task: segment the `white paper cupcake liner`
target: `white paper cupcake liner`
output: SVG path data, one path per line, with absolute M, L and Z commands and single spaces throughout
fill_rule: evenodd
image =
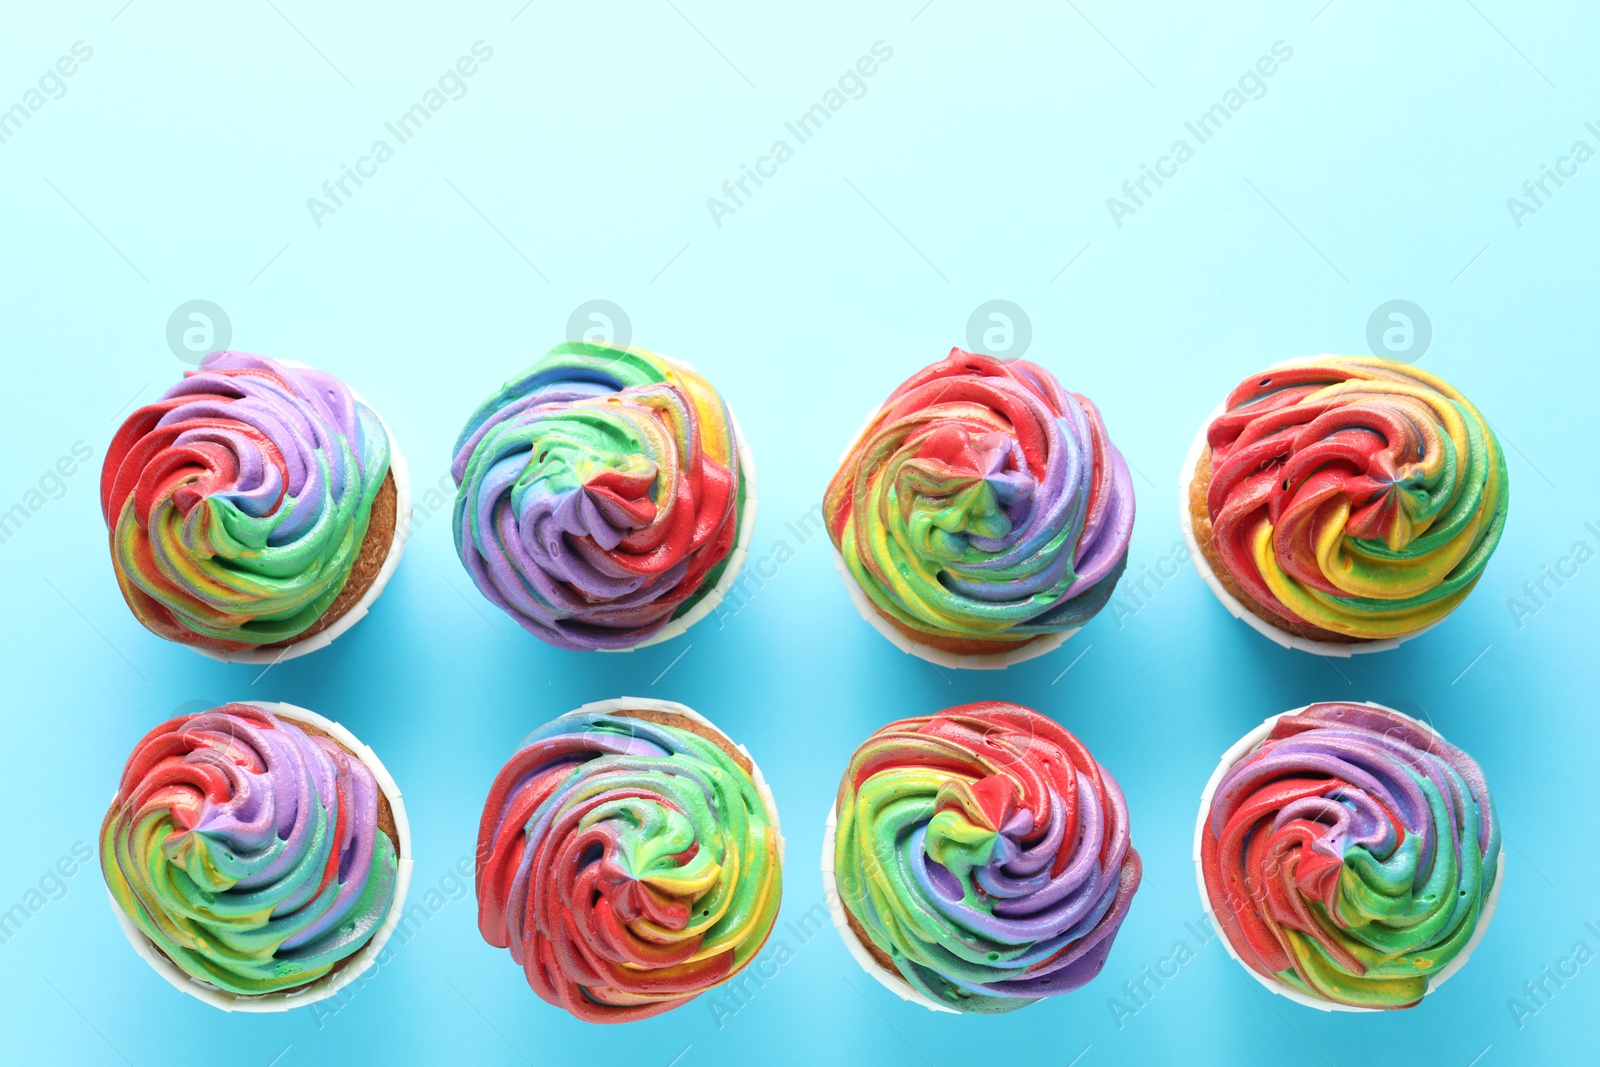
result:
M 586 703 L 568 714 L 584 713 L 618 715 L 625 718 L 628 709 L 646 710 L 683 716 L 713 731 L 734 747 L 750 761 L 752 769 L 751 778 L 761 799 L 776 838 L 780 871 L 784 859 L 785 847 L 776 802 L 756 760 L 745 745 L 737 742 L 719 727 L 701 714 L 682 704 L 666 700 L 623 696 Z
M 1183 535 L 1196 571 L 1214 595 L 1229 613 L 1281 647 L 1329 657 L 1348 658 L 1354 655 L 1387 651 L 1432 629 L 1443 619 L 1421 629 L 1397 638 L 1336 642 L 1307 639 L 1291 633 L 1262 619 L 1243 604 L 1218 579 L 1198 543 L 1190 510 L 1190 489 L 1200 457 L 1208 446 L 1207 433 L 1211 423 L 1225 411 L 1226 401 L 1218 404 L 1201 424 L 1186 456 L 1179 479 L 1179 515 Z M 1327 354 L 1277 362 L 1269 366 L 1268 370 L 1337 357 Z
M 998 670 L 1053 652 L 1079 631 L 1081 627 L 1055 633 L 1042 635 L 1016 648 L 1001 652 L 981 654 L 956 654 L 915 641 L 899 630 L 878 612 L 862 587 L 850 572 L 837 546 L 833 546 L 835 568 L 843 578 L 847 592 L 861 617 L 900 650 L 931 663 L 951 669 Z M 842 452 L 835 469 L 840 468 L 875 421 L 881 410 L 881 405 L 871 412 Z
M 311 636 L 280 648 L 251 648 L 229 651 L 211 649 L 192 645 L 188 646 L 208 657 L 222 662 L 256 665 L 273 665 L 291 660 L 326 647 L 362 619 L 379 597 L 398 566 L 411 528 L 412 497 L 407 465 L 398 443 L 381 414 L 352 390 L 355 399 L 373 411 L 383 426 L 390 444 L 390 472 L 394 477 L 397 493 L 395 531 L 385 559 L 375 579 L 357 603 L 331 625 Z M 292 367 L 306 367 L 296 361 L 278 361 Z
M 682 616 L 672 620 L 661 629 L 639 644 L 623 649 L 601 649 L 606 652 L 631 652 L 650 647 L 680 636 L 696 623 L 707 616 L 719 605 L 737 580 L 747 560 L 757 514 L 757 484 L 753 456 L 730 406 L 724 399 L 737 450 L 744 487 L 745 501 L 740 513 L 738 538 L 729 555 L 726 567 L 713 589 L 698 601 Z M 680 366 L 689 366 L 677 360 Z
M 1262 724 L 1248 733 L 1225 752 L 1202 793 L 1195 833 L 1192 857 L 1201 901 L 1207 918 L 1215 929 L 1228 955 L 1262 986 L 1299 1004 L 1327 1012 L 1378 1013 L 1395 1010 L 1347 1005 L 1318 998 L 1261 973 L 1244 963 L 1215 915 L 1205 880 L 1202 858 L 1202 845 L 1214 793 L 1229 770 L 1265 740 L 1280 717 L 1300 714 L 1312 704 L 1267 717 Z M 1465 947 L 1446 967 L 1430 978 L 1425 996 L 1431 994 L 1464 966 L 1486 933 L 1497 906 L 1504 879 L 1505 854 L 1503 848 L 1497 860 L 1493 883 L 1485 900 L 1472 935 Z M 1442 735 L 1430 725 L 1387 706 L 1368 701 L 1366 705 L 1403 717 L 1428 733 L 1443 740 Z
M 413 867 L 411 837 L 401 791 L 375 753 L 343 726 L 306 709 L 284 703 L 242 700 L 287 721 L 306 724 L 327 733 L 360 759 L 371 770 L 392 811 L 398 839 L 395 896 L 376 934 L 341 969 L 300 990 L 251 995 L 232 994 L 186 973 L 156 948 L 108 892 L 112 910 L 129 942 L 144 960 L 174 987 L 214 1007 L 231 1012 L 271 1013 L 289 1011 L 333 997 L 373 966 L 401 920 Z
M 821 859 L 821 872 L 825 900 L 833 923 L 851 956 L 876 981 L 901 999 L 936 1012 L 962 1014 L 954 1009 L 937 1002 L 912 986 L 900 975 L 881 966 L 861 943 L 849 923 L 845 907 L 838 891 L 834 858 L 834 851 L 837 829 L 837 801 L 830 808 L 826 824 Z

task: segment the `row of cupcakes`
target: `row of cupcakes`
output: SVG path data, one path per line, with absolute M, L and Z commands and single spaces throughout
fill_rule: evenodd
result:
M 1409 365 L 1373 357 L 1321 357 L 1270 367 L 1237 385 L 1201 428 L 1182 470 L 1180 517 L 1196 569 L 1230 613 L 1284 646 L 1339 656 L 1387 649 L 1440 623 L 1476 585 L 1505 528 L 1509 494 L 1505 459 L 1489 422 L 1449 383 Z M 1136 508 L 1129 470 L 1096 406 L 1037 365 L 956 351 L 910 377 L 873 411 L 845 450 L 822 504 L 839 571 L 862 616 L 903 650 L 952 667 L 1001 668 L 1055 649 L 1105 606 L 1125 568 Z M 453 532 L 458 556 L 480 592 L 532 634 L 561 649 L 621 651 L 671 639 L 714 610 L 737 579 L 755 525 L 754 461 L 729 406 L 690 366 L 644 351 L 574 341 L 557 347 L 478 406 L 455 441 Z M 410 486 L 395 438 L 371 406 L 335 376 L 286 361 L 221 351 L 122 424 L 106 453 L 100 493 L 117 580 L 132 611 L 153 632 L 227 661 L 277 662 L 323 647 L 363 617 L 396 567 L 410 526 Z
M 536 995 L 587 1022 L 623 1022 L 667 1012 L 731 980 L 757 959 L 775 926 L 784 883 L 784 843 L 774 797 L 749 751 L 692 709 L 665 701 L 624 698 L 593 703 L 545 724 L 525 740 L 488 787 L 474 856 L 478 927 L 486 944 L 508 951 Z M 1002 1013 L 1081 988 L 1099 974 L 1134 903 L 1143 868 L 1119 784 L 1077 738 L 1046 716 L 1018 705 L 985 701 L 891 723 L 868 736 L 848 761 L 827 819 L 821 865 L 826 906 L 851 956 L 899 997 L 937 1011 Z M 100 861 L 122 929 L 141 955 L 175 987 L 227 1011 L 283 1011 L 329 998 L 384 958 L 390 936 L 405 923 L 413 853 L 402 794 L 376 755 L 340 725 L 289 704 L 235 703 L 172 719 L 146 734 L 129 758 L 100 833 Z M 1413 1007 L 1465 964 L 1494 914 L 1503 875 L 1501 831 L 1479 766 L 1424 723 L 1375 704 L 1321 703 L 1273 716 L 1225 753 L 1201 796 L 1193 851 L 1200 896 L 1229 953 L 1269 990 L 1322 1010 L 1380 1010 Z

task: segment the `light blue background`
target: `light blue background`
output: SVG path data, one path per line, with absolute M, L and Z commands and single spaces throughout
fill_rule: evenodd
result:
M 166 1064 L 203 1056 L 243 1065 L 341 1063 L 946 1063 L 1491 1064 L 1589 1061 L 1598 1030 L 1600 962 L 1586 966 L 1519 1030 L 1506 1003 L 1599 926 L 1594 642 L 1600 563 L 1588 564 L 1519 629 L 1506 602 L 1581 539 L 1600 549 L 1593 344 L 1600 164 L 1589 164 L 1519 229 L 1505 203 L 1599 119 L 1592 5 L 1481 0 L 1234 2 L 1224 15 L 1177 3 L 670 3 L 322 5 L 108 0 L 78 7 L 8 3 L 0 20 L 0 108 L 11 105 L 80 38 L 94 58 L 0 150 L 3 510 L 80 439 L 95 457 L 0 550 L 5 717 L 0 908 L 11 906 L 78 840 L 92 841 L 130 745 L 186 701 L 291 700 L 343 721 L 378 750 L 404 788 L 415 835 L 417 896 L 472 850 L 480 805 L 494 772 L 530 728 L 587 700 L 628 693 L 687 701 L 749 745 L 776 790 L 789 840 L 784 923 L 822 900 L 816 862 L 830 796 L 852 747 L 888 720 L 979 698 L 1015 699 L 1052 715 L 1084 739 L 1125 788 L 1147 876 L 1102 976 L 1080 991 L 1002 1018 L 938 1017 L 899 1002 L 859 971 L 831 930 L 794 949 L 794 959 L 719 1030 L 705 1000 L 643 1024 L 586 1027 L 536 999 L 507 955 L 480 941 L 471 899 L 450 901 L 338 1015 L 228 1016 L 174 992 L 134 954 L 117 928 L 92 865 L 0 948 L 0 1041 L 10 1062 Z M 995 297 L 1027 309 L 1034 358 L 1095 400 L 1132 465 L 1140 503 L 1129 572 L 1160 559 L 1179 537 L 1175 482 L 1194 428 L 1230 386 L 1268 361 L 1322 351 L 1364 352 L 1368 313 L 1392 297 L 1426 308 L 1436 335 L 1423 363 L 1477 400 L 1507 442 L 1514 501 L 1505 537 L 1475 595 L 1446 624 L 1395 652 L 1336 663 L 1277 648 L 1228 617 L 1188 567 L 1120 627 L 1108 611 L 1055 654 L 1004 673 L 942 673 L 891 648 L 850 607 L 821 537 L 799 546 L 784 529 L 817 502 L 840 450 L 868 409 L 909 373 L 963 340 L 970 311 Z M 760 466 L 759 557 L 787 538 L 796 555 L 740 613 L 629 657 L 548 649 L 487 606 L 459 568 L 444 517 L 424 521 L 374 613 L 329 650 L 269 670 L 216 664 L 145 633 L 120 602 L 105 549 L 95 473 L 118 416 L 180 375 L 163 333 L 173 308 L 197 297 L 227 309 L 237 346 L 342 373 L 388 418 L 420 491 L 446 474 L 453 435 L 480 398 L 559 339 L 580 302 L 605 297 L 628 310 L 636 343 L 695 363 L 737 408 Z M 1484 765 L 1511 845 L 1500 914 L 1468 967 L 1415 1011 L 1329 1016 L 1263 994 L 1214 939 L 1120 1030 L 1106 1002 L 1167 953 L 1201 912 L 1189 855 L 1197 798 L 1221 751 L 1266 715 L 1322 698 L 1383 700 L 1422 713 Z M 304 205 L 479 39 L 494 59 L 319 230 Z M 894 58 L 738 212 L 714 226 L 705 203 L 880 39 Z M 1104 204 L 1280 39 L 1294 58 L 1119 229 Z

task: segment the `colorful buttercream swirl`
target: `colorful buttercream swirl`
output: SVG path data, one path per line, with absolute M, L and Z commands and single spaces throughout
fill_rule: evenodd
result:
M 879 952 L 887 955 L 906 982 L 936 1002 L 962 1012 L 1007 1012 L 1080 987 L 1100 972 L 1141 879 L 1141 860 L 1131 845 L 1127 806 L 1116 782 L 1075 737 L 1046 717 L 1021 706 L 985 701 L 897 722 L 878 730 L 856 750 L 837 795 L 833 869 L 840 901 Z
M 379 789 L 371 769 L 334 742 L 253 705 L 235 703 L 166 722 L 146 735 L 129 758 L 114 802 L 101 829 L 100 850 L 103 872 L 117 905 L 161 953 L 189 975 L 237 996 L 271 993 L 312 984 L 365 946 L 379 929 L 397 891 L 397 846 L 380 827 Z
M 1079 627 L 1105 605 L 1125 564 L 1136 509 L 1128 467 L 1109 437 L 1097 408 L 1085 397 L 1064 391 L 1047 370 L 1022 360 L 1001 360 L 953 349 L 948 358 L 917 373 L 895 390 L 852 445 L 826 491 L 824 510 L 828 530 L 850 573 L 878 610 L 909 629 L 953 639 L 1019 643 Z
M 1212 471 L 1206 502 L 1213 528 L 1212 543 L 1228 573 L 1259 605 L 1286 621 L 1358 639 L 1384 639 L 1415 633 L 1440 620 L 1458 605 L 1476 584 L 1504 529 L 1509 491 L 1504 455 L 1491 427 L 1468 400 L 1442 379 L 1414 367 L 1375 357 L 1329 357 L 1254 374 L 1234 389 L 1207 431 Z
M 1498 874 L 1502 837 L 1486 783 L 1475 761 L 1417 722 L 1372 704 L 1323 703 L 1278 719 L 1266 738 L 1225 773 L 1213 795 L 1201 836 L 1201 866 L 1210 906 L 1225 936 L 1246 967 L 1314 998 L 1362 1008 L 1404 1008 L 1418 1003 L 1431 981 L 1467 948 L 1484 913 Z
M 292 640 L 317 622 L 339 596 L 361 552 L 374 502 L 389 468 L 389 438 L 377 415 L 333 375 L 234 351 L 212 353 L 160 399 L 133 412 L 113 438 L 102 469 L 100 492 L 115 572 L 128 605 L 146 627 L 167 639 L 218 650 L 232 651 Z
M 456 551 L 482 593 L 533 634 L 558 647 L 581 650 L 633 648 L 691 609 L 721 580 L 739 537 L 746 486 L 731 414 L 711 385 L 688 367 L 642 350 L 571 341 L 558 346 L 479 407 L 458 437 L 452 471 L 458 487 L 454 521 Z
M 621 1022 L 652 1016 L 680 1005 L 733 976 L 755 958 L 773 927 L 781 897 L 780 843 L 776 826 L 749 774 L 717 744 L 677 723 L 582 710 L 558 718 L 532 734 L 495 780 L 480 825 L 476 882 L 480 932 L 492 946 L 508 948 L 538 996 L 590 1022 Z

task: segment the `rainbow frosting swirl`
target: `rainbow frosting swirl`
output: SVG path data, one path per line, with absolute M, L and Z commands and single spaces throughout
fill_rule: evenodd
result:
M 1278 718 L 1269 735 L 1227 771 L 1215 789 L 1199 835 L 1201 869 L 1212 912 L 1239 959 L 1259 974 L 1319 1000 L 1363 1008 L 1406 1008 L 1422 1000 L 1432 979 L 1467 949 L 1487 911 L 1500 866 L 1501 834 L 1486 782 L 1475 761 L 1420 723 L 1375 705 L 1324 703 Z
M 234 703 L 165 722 L 143 738 L 126 764 L 117 794 L 100 831 L 100 855 L 105 878 L 118 907 L 168 959 L 189 975 L 236 995 L 258 995 L 309 985 L 360 950 L 379 929 L 397 891 L 396 844 L 379 827 L 379 790 L 371 769 L 330 739 L 309 735 L 296 724 L 250 704 Z
M 875 732 L 856 750 L 838 791 L 833 859 L 836 893 L 855 925 L 911 986 L 937 1003 L 965 1012 L 1004 1013 L 1080 987 L 1100 972 L 1141 880 L 1141 860 L 1131 845 L 1127 806 L 1114 779 L 1071 734 L 1041 714 L 1017 705 L 985 701 L 893 723 Z
M 476 409 L 457 440 L 452 470 L 458 489 L 454 520 L 456 550 L 480 591 L 534 635 L 558 647 L 578 650 L 631 648 L 643 643 L 672 620 L 686 615 L 712 591 L 729 567 L 744 524 L 748 471 L 743 469 L 731 413 L 710 384 L 688 367 L 642 350 L 571 341 L 558 346 Z
M 1214 550 L 1228 573 L 1258 605 L 1292 626 L 1305 625 L 1353 639 L 1386 639 L 1413 634 L 1441 620 L 1465 598 L 1479 579 L 1504 529 L 1509 496 L 1506 465 L 1499 441 L 1478 410 L 1444 380 L 1411 366 L 1375 357 L 1329 357 L 1254 374 L 1234 389 L 1207 431 L 1212 473 L 1206 496 Z
M 377 415 L 333 375 L 243 353 L 217 351 L 155 402 L 137 409 L 121 426 L 108 449 L 101 475 L 101 507 L 109 530 L 113 566 L 126 601 L 144 626 L 170 640 L 227 652 L 290 641 L 317 623 L 342 591 L 362 550 L 374 501 L 389 469 L 390 440 Z
M 1109 438 L 1098 410 L 1086 397 L 1064 391 L 1047 370 L 1022 360 L 1005 361 L 952 349 L 949 357 L 916 373 L 893 392 L 853 443 L 827 489 L 823 507 L 829 533 L 848 570 L 878 611 L 904 628 L 941 638 L 1015 644 L 1078 628 L 1105 605 L 1125 564 L 1136 509 L 1127 464 Z
M 631 709 L 611 714 L 590 708 L 560 717 L 532 734 L 496 777 L 480 822 L 476 883 L 481 933 L 492 946 L 509 949 L 538 996 L 589 1022 L 620 1022 L 652 1016 L 678 1006 L 735 975 L 755 957 L 773 928 L 781 897 L 780 840 L 776 823 L 750 773 L 691 719 Z

